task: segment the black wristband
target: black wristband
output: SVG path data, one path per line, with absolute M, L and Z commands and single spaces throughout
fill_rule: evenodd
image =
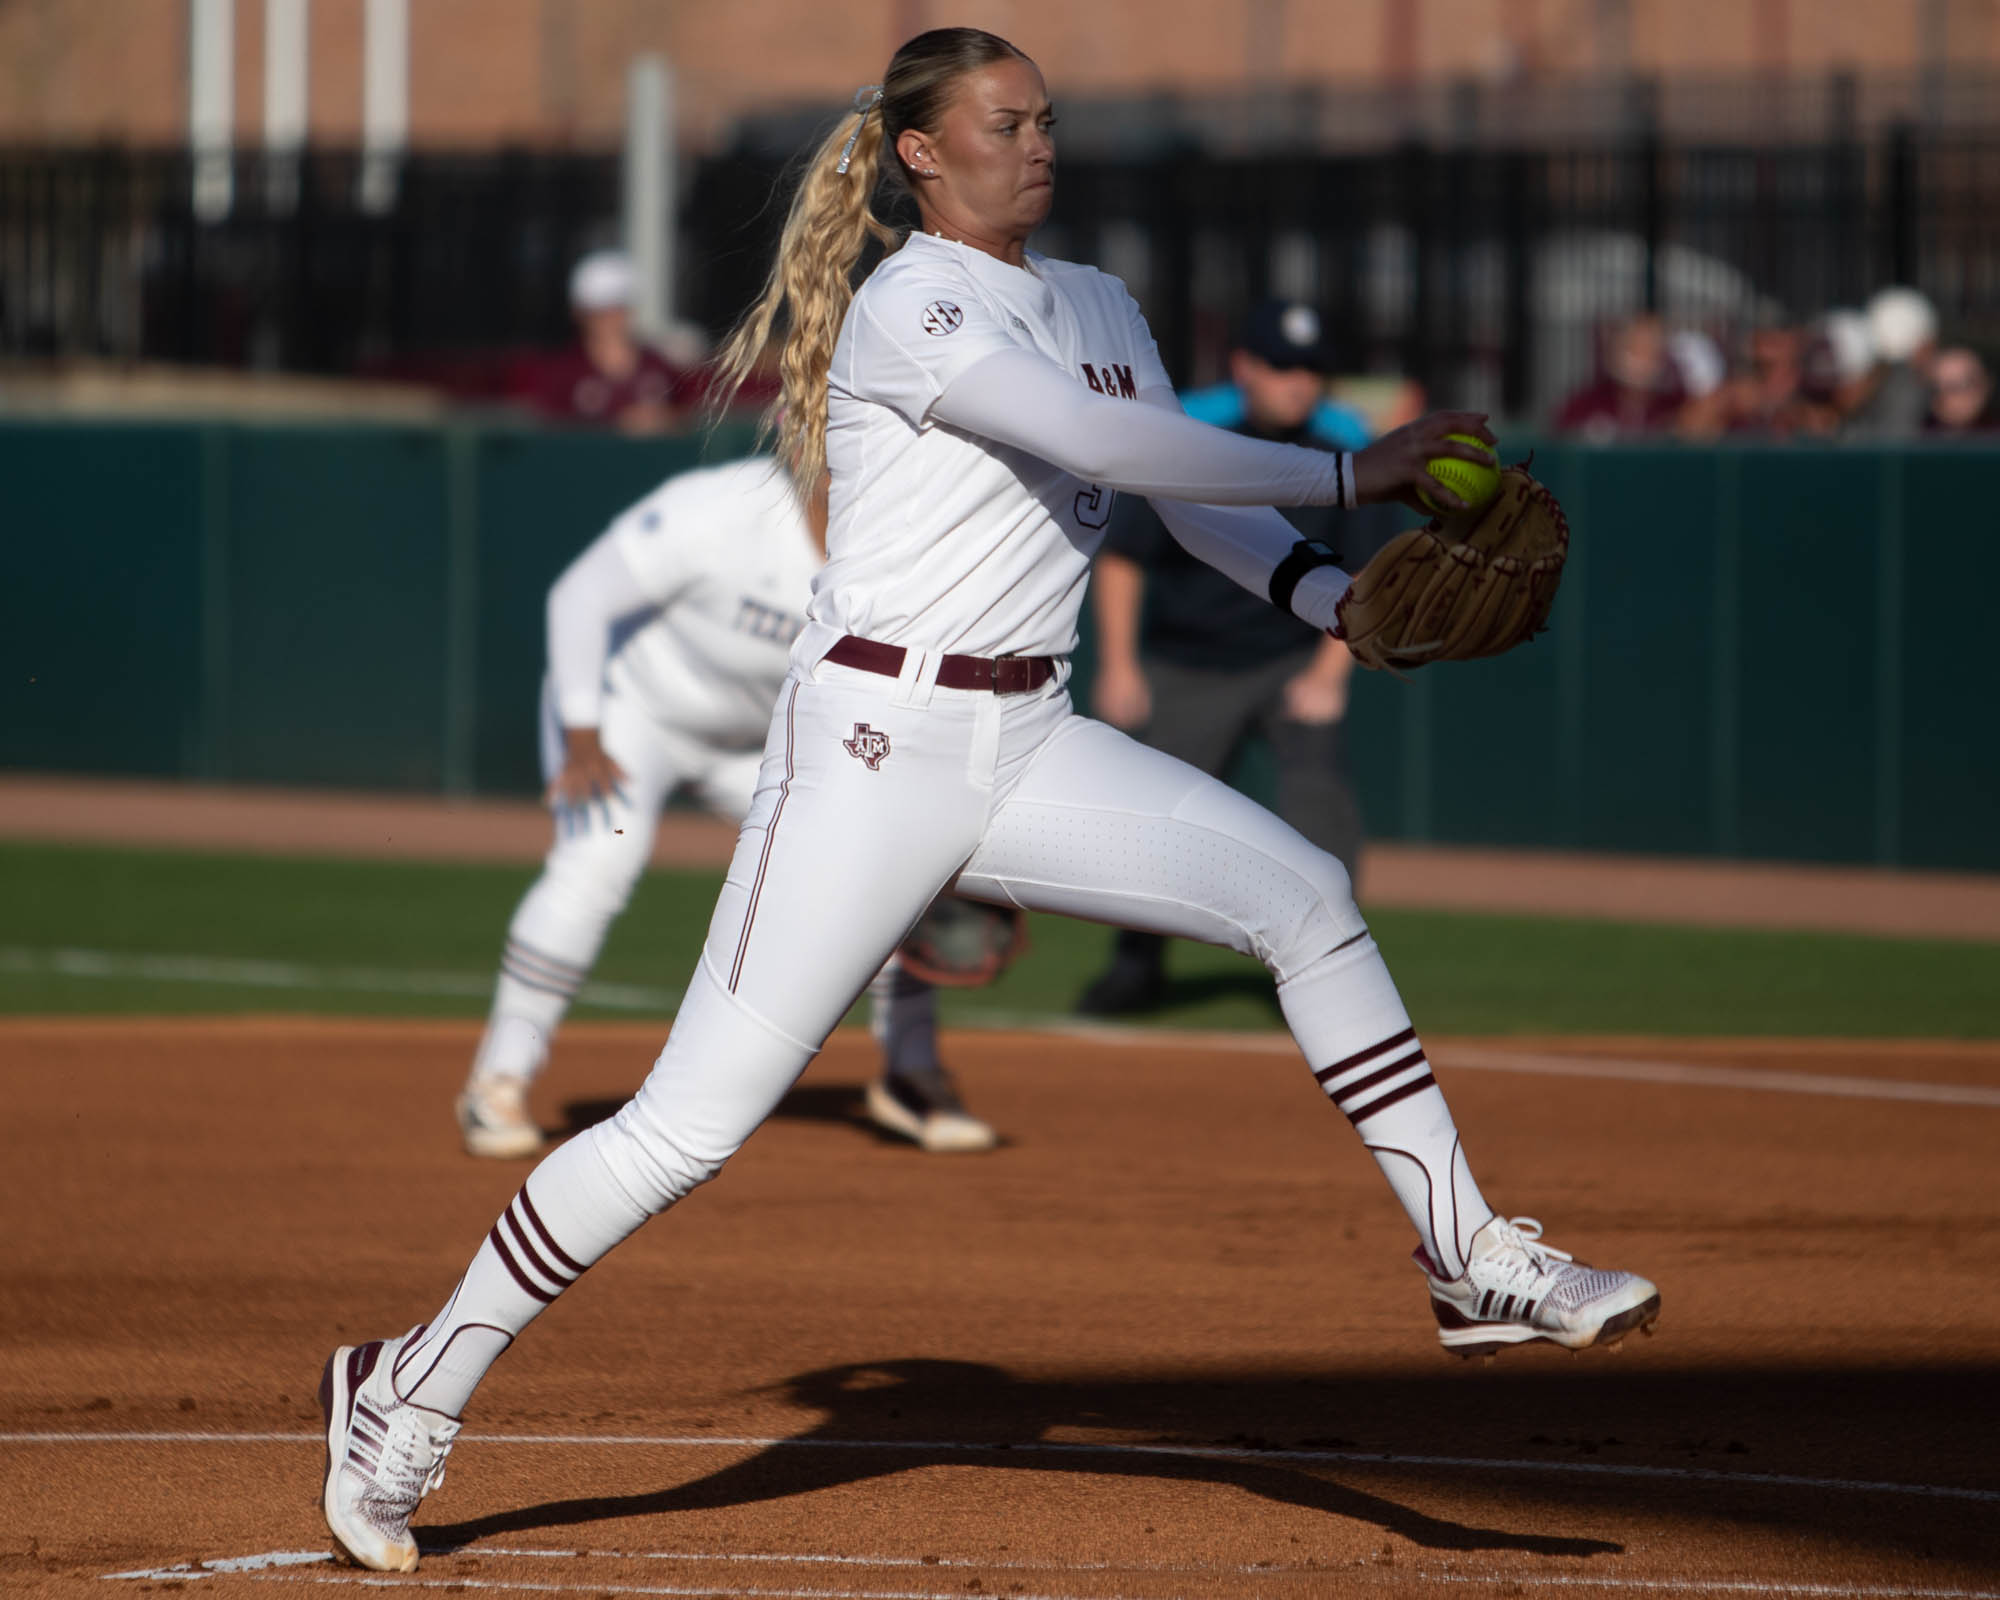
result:
M 1274 569 L 1269 580 L 1269 597 L 1273 605 L 1289 613 L 1291 599 L 1298 584 L 1307 573 L 1317 568 L 1339 565 L 1342 558 L 1339 552 L 1322 540 L 1300 539 Z

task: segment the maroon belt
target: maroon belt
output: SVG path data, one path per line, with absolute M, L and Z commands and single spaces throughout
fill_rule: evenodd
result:
M 1008 656 L 989 658 L 946 653 L 943 657 L 935 680 L 938 686 L 954 689 L 989 691 L 998 694 L 1024 693 L 1039 688 L 1055 675 L 1057 658 L 1048 656 Z M 829 650 L 824 659 L 848 667 L 890 677 L 900 676 L 906 656 L 905 648 L 845 634 Z

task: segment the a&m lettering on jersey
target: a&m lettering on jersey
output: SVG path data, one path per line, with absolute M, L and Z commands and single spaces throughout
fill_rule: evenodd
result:
M 736 629 L 753 637 L 789 645 L 803 629 L 803 619 L 747 596 L 741 596 L 734 624 Z
M 1083 361 L 1081 368 L 1085 380 L 1093 391 L 1113 397 L 1136 398 L 1137 392 L 1133 368 L 1123 364 L 1110 364 L 1098 366 Z
M 862 761 L 871 772 L 879 770 L 882 762 L 890 752 L 890 739 L 886 733 L 874 730 L 864 723 L 858 723 L 854 725 L 853 737 L 841 742 L 849 754 Z
M 1099 365 L 1081 361 L 1080 367 L 1086 382 L 1093 391 L 1112 397 L 1137 399 L 1137 391 L 1133 368 L 1129 365 L 1110 363 Z M 1072 511 L 1079 525 L 1091 531 L 1101 531 L 1109 522 L 1115 493 L 1099 485 L 1090 485 L 1078 493 Z

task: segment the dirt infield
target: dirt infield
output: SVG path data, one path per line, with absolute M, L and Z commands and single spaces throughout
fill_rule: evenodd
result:
M 1538 1350 L 1468 1367 L 1437 1352 L 1402 1220 L 1349 1130 L 1269 1041 L 1157 1038 L 1144 1045 L 960 1032 L 948 1051 L 1010 1143 L 990 1156 L 941 1160 L 877 1140 L 854 1120 L 871 1047 L 842 1033 L 724 1177 L 612 1254 L 525 1336 L 482 1391 L 445 1485 L 423 1511 L 424 1584 L 470 1590 L 692 1595 L 1221 1597 L 1439 1593 L 2000 1595 L 2000 1484 L 1987 1435 L 2000 1408 L 1999 1046 L 1855 1044 L 1800 1057 L 1765 1041 L 1431 1041 L 1482 1178 L 1499 1203 L 1544 1216 L 1554 1242 L 1656 1275 L 1666 1298 L 1660 1337 L 1576 1359 Z M 188 1587 L 205 1594 L 359 1581 L 323 1563 L 315 1378 L 331 1343 L 399 1331 L 430 1313 L 525 1170 L 460 1157 L 447 1106 L 474 1039 L 471 1024 L 51 1020 L 0 1025 L 8 1223 L 0 1256 L 0 1588 L 63 1594 Z M 658 1043 L 650 1027 L 578 1026 L 566 1034 L 539 1109 L 551 1123 L 583 1124 L 630 1091 Z
M 1375 843 L 1366 857 L 1363 902 L 1368 908 L 1430 908 L 1748 927 L 1831 929 L 1873 934 L 2000 940 L 2000 875 L 1923 873 L 1759 863 L 1484 850 Z M 533 861 L 548 848 L 548 816 L 534 805 L 515 802 L 204 787 L 197 785 L 0 775 L 0 838 L 437 860 Z M 655 843 L 656 866 L 724 866 L 734 843 L 733 825 L 678 811 L 667 816 Z

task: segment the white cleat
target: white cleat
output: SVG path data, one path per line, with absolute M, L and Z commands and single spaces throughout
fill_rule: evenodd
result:
M 1458 1355 L 1490 1357 L 1508 1346 L 1543 1340 L 1574 1351 L 1594 1346 L 1611 1347 L 1635 1328 L 1649 1333 L 1660 1314 L 1661 1298 L 1655 1284 L 1635 1274 L 1593 1268 L 1541 1242 L 1542 1225 L 1534 1219 L 1494 1217 L 1474 1235 L 1465 1273 L 1454 1281 L 1438 1279 L 1420 1251 L 1416 1259 L 1426 1272 L 1441 1345 Z
M 373 1571 L 414 1572 L 420 1552 L 407 1524 L 426 1494 L 443 1483 L 446 1459 L 461 1425 L 457 1420 L 402 1401 L 395 1396 L 390 1374 L 397 1354 L 418 1329 L 400 1339 L 339 1348 L 328 1359 L 318 1394 L 326 1420 L 326 1469 L 321 1509 L 336 1543 L 336 1554 Z
M 967 1153 L 991 1150 L 999 1143 L 995 1129 L 966 1110 L 949 1075 L 940 1067 L 888 1074 L 869 1085 L 866 1096 L 867 1115 L 876 1126 L 910 1140 L 929 1153 Z
M 454 1106 L 466 1153 L 478 1157 L 497 1159 L 518 1159 L 538 1154 L 545 1142 L 543 1133 L 527 1110 L 528 1082 L 512 1076 L 475 1077 L 469 1078 Z

